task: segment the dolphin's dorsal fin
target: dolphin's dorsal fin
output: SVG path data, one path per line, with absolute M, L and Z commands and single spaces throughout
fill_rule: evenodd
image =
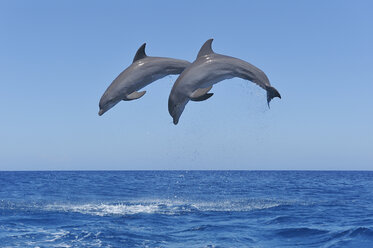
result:
M 137 51 L 135 56 L 134 57 L 133 62 L 135 62 L 136 61 L 144 58 L 147 57 L 146 52 L 145 54 L 145 49 L 146 43 L 144 43 Z
M 143 91 L 139 92 L 135 91 L 131 93 L 132 94 L 127 95 L 125 99 L 122 100 L 127 101 L 128 101 L 137 99 L 142 97 L 146 92 L 147 91 Z
M 197 56 L 198 59 L 199 57 L 214 53 L 211 46 L 212 44 L 213 39 L 210 39 L 206 41 L 201 48 Z
M 191 94 L 190 99 L 193 101 L 202 101 L 207 99 L 212 96 L 212 92 L 211 94 L 206 94 L 211 90 L 212 86 L 211 86 L 207 88 L 200 88 L 196 90 Z M 204 97 L 206 96 L 207 98 Z

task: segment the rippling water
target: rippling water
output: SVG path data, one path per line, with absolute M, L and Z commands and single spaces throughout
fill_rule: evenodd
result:
M 135 171 L 53 172 L 0 172 L 0 247 L 373 247 L 373 172 L 322 172 L 280 171 Z

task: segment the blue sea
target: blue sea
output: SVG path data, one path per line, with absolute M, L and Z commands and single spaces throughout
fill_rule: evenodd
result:
M 373 172 L 305 171 L 44 171 L 42 172 L 0 172 L 0 247 L 255 247 L 373 247 Z

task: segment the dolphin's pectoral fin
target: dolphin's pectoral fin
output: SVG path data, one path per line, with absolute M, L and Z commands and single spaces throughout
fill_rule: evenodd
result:
M 199 102 L 197 101 L 202 101 L 206 100 L 212 96 L 214 94 L 212 93 L 208 93 L 199 97 L 193 98 L 191 98 L 192 101 L 196 101 Z
M 191 94 L 190 99 L 193 101 L 202 101 L 206 100 L 212 96 L 214 94 L 212 93 L 207 93 L 211 90 L 212 86 L 211 86 L 207 88 L 201 88 L 196 90 Z
M 194 91 L 190 96 L 191 99 L 199 98 L 200 97 L 207 94 L 211 89 L 213 87 L 211 86 L 207 88 L 200 88 Z
M 138 99 L 142 97 L 146 92 L 147 91 L 143 91 L 139 92 L 136 91 L 128 95 L 122 100 L 127 101 Z

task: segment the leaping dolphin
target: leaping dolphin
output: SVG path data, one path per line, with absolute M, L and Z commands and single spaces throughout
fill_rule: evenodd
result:
M 161 57 L 151 57 L 146 55 L 145 50 L 146 43 L 144 43 L 138 50 L 131 65 L 122 72 L 119 75 L 111 84 L 107 89 L 101 98 L 99 104 L 100 109 L 98 115 L 102 115 L 122 100 L 127 101 L 138 99 L 144 95 L 146 91 L 137 92 L 141 89 L 151 83 L 168 75 L 179 74 L 188 66 L 192 63 L 183 60 Z
M 174 84 L 169 97 L 168 106 L 169 113 L 173 118 L 173 122 L 176 126 L 185 107 L 189 100 L 196 101 L 203 101 L 211 97 L 214 93 L 208 93 L 211 89 L 213 85 L 223 80 L 237 77 L 251 81 L 255 83 L 267 91 L 267 99 L 268 107 L 270 101 L 275 97 L 281 98 L 280 94 L 275 88 L 271 86 L 269 80 L 263 71 L 251 64 L 242 60 L 236 58 L 214 53 L 211 47 L 213 39 L 209 39 L 204 43 L 199 52 L 195 61 L 180 74 Z

